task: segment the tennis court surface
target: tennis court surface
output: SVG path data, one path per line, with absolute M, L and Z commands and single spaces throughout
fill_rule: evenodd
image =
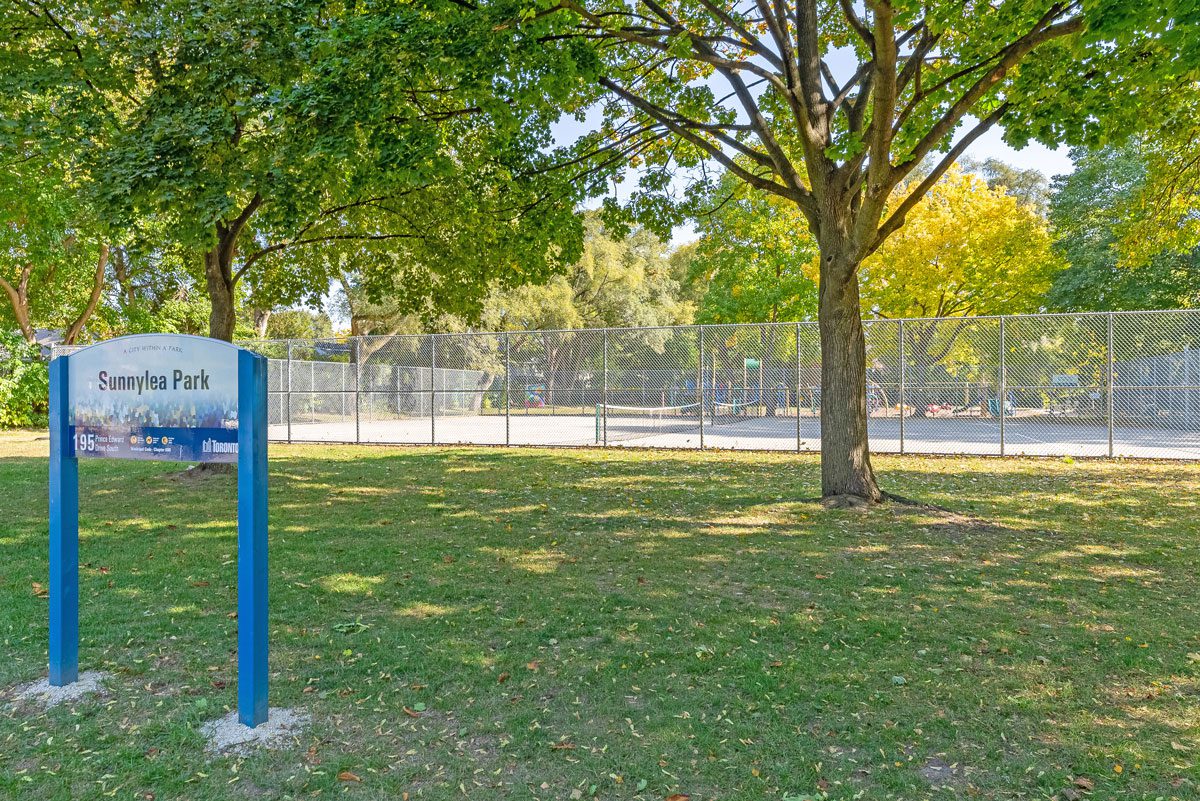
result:
M 608 415 L 592 410 L 555 414 L 543 409 L 486 414 L 354 420 L 352 416 L 271 425 L 270 436 L 273 441 L 361 443 L 510 445 L 520 446 L 629 447 L 695 449 L 710 449 L 819 451 L 820 419 L 804 410 L 800 413 L 771 415 L 744 413 L 706 415 L 702 425 L 694 407 L 675 411 L 610 407 Z M 1002 451 L 1000 419 L 922 417 L 872 417 L 869 421 L 871 448 L 878 452 L 901 452 L 901 429 L 903 425 L 903 453 L 1104 457 L 1110 454 L 1110 429 L 1105 423 L 1039 416 L 1013 417 L 1004 419 L 1004 446 Z M 1113 425 L 1111 432 L 1112 456 L 1139 458 L 1200 459 L 1200 431 L 1148 426 Z

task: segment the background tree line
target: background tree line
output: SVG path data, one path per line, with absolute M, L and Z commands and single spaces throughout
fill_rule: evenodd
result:
M 52 328 L 68 343 L 139 330 L 178 330 L 225 338 L 267 335 L 303 321 L 279 310 L 315 306 L 336 284 L 353 333 L 385 333 L 418 327 L 598 324 L 613 320 L 817 319 L 821 327 L 824 494 L 879 500 L 865 434 L 863 317 L 1188 304 L 1194 301 L 1197 38 L 1189 4 L 1172 1 L 1132 10 L 1119 3 L 1030 0 L 995 8 L 940 2 L 610 2 L 606 0 L 283 0 L 168 0 L 155 4 L 6 0 L 0 4 L 0 275 L 5 321 L 27 341 Z M 1079 171 L 1051 186 L 999 164 L 956 167 L 976 138 L 998 125 L 1010 143 L 1075 144 Z M 649 239 L 690 218 L 702 236 L 678 254 L 650 253 Z M 585 222 L 579 207 L 627 173 L 637 186 L 624 203 L 605 199 L 599 221 Z M 588 263 L 621 260 L 633 291 L 616 294 Z M 569 116 L 595 123 L 573 143 L 557 144 L 554 125 Z

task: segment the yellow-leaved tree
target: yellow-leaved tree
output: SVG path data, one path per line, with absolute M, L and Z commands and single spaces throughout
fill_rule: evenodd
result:
M 994 371 L 998 346 L 994 326 L 976 325 L 970 317 L 1040 311 L 1054 274 L 1066 266 L 1052 247 L 1052 238 L 1042 211 L 1019 192 L 953 166 L 906 215 L 905 223 L 861 266 L 861 300 L 864 317 L 882 319 L 911 318 L 904 324 L 905 356 L 911 380 L 921 383 L 988 381 Z M 703 228 L 692 274 L 712 275 L 704 255 L 716 251 L 737 256 L 721 262 L 722 279 L 707 282 L 700 308 L 720 307 L 726 315 L 738 310 L 726 308 L 744 302 L 750 311 L 757 296 L 729 293 L 727 285 L 739 286 L 772 269 L 778 243 L 764 240 L 789 232 L 788 251 L 804 261 L 799 266 L 807 280 L 793 290 L 813 295 L 809 298 L 788 298 L 787 308 L 801 309 L 814 307 L 818 274 L 815 241 L 796 242 L 792 232 L 804 230 L 799 211 L 780 205 L 764 208 L 770 201 L 761 196 L 751 196 L 744 202 L 725 204 L 714 213 L 720 224 L 709 221 Z M 868 362 L 895 363 L 899 344 L 891 336 L 868 339 Z M 900 186 L 892 202 L 899 203 L 908 190 Z M 723 233 L 738 230 L 742 238 L 731 239 Z M 795 219 L 777 220 L 781 210 Z M 958 318 L 935 323 L 928 318 Z M 771 225 L 749 223 L 771 220 Z
M 944 374 L 965 381 L 979 381 L 978 371 L 994 364 L 998 345 L 991 328 L 965 320 L 937 322 L 927 318 L 971 318 L 980 316 L 1034 312 L 1042 308 L 1053 275 L 1065 265 L 1054 251 L 1047 221 L 1037 208 L 1009 193 L 1003 185 L 990 186 L 981 176 L 953 167 L 908 214 L 906 224 L 863 263 L 862 300 L 866 315 L 890 319 L 915 317 L 904 324 L 905 358 L 916 381 L 938 381 Z

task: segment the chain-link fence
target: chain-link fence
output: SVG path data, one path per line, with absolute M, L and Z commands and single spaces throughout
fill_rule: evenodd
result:
M 270 437 L 276 441 L 698 448 L 810 451 L 820 447 L 820 346 L 815 322 L 646 328 L 413 335 L 240 343 L 269 357 Z M 866 325 L 868 431 L 873 451 L 906 453 L 1200 458 L 1200 310 L 868 321 Z

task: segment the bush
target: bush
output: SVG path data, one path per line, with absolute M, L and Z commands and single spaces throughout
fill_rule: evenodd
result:
M 48 408 L 48 367 L 40 355 L 40 348 L 27 342 L 19 334 L 0 332 L 0 428 L 39 427 L 46 425 Z

